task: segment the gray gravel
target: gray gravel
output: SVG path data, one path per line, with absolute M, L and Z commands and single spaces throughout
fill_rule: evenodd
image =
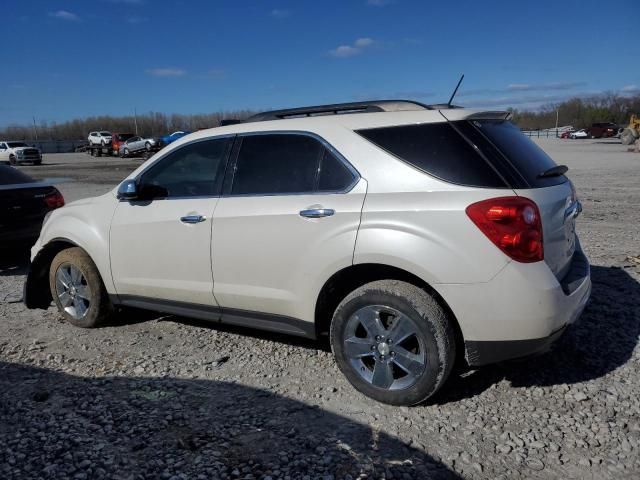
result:
M 577 478 L 638 478 L 640 474 L 640 347 L 640 226 L 640 156 L 613 142 L 548 140 L 539 142 L 560 163 L 566 163 L 586 208 L 577 226 L 593 267 L 594 296 L 580 323 L 570 330 L 552 353 L 532 359 L 470 371 L 456 370 L 442 391 L 428 404 L 412 408 L 390 407 L 375 403 L 354 391 L 339 373 L 326 344 L 230 327 L 214 327 L 185 319 L 130 311 L 108 327 L 87 331 L 63 323 L 55 311 L 27 311 L 19 301 L 26 266 L 18 259 L 0 268 L 0 478 L 250 479 Z M 37 176 L 72 176 L 78 181 L 60 186 L 68 200 L 105 192 L 140 162 L 134 160 L 96 159 L 75 155 L 46 155 L 43 168 L 23 167 Z

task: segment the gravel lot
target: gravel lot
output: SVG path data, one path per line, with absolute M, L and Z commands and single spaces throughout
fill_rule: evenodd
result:
M 339 373 L 326 344 L 224 326 L 214 327 L 186 319 L 134 312 L 121 316 L 116 324 L 96 330 L 80 330 L 62 322 L 55 311 L 29 311 L 20 303 L 25 264 L 17 258 L 0 269 L 0 478 L 236 479 L 591 478 L 638 478 L 640 474 L 640 349 L 637 344 L 640 332 L 640 158 L 615 141 L 539 141 L 558 163 L 567 164 L 585 207 L 577 224 L 583 245 L 593 265 L 593 299 L 579 323 L 564 336 L 552 353 L 533 359 L 468 371 L 458 370 L 435 399 L 414 409 L 380 405 L 358 394 Z M 75 181 L 60 186 L 68 201 L 108 191 L 141 162 L 136 160 L 94 159 L 82 154 L 45 156 L 43 167 L 20 167 L 36 177 L 72 177 Z

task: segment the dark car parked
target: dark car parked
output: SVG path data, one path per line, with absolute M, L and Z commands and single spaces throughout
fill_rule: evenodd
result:
M 11 250 L 21 250 L 26 251 L 34 244 L 38 237 L 46 214 L 54 209 L 64 206 L 64 199 L 61 193 L 53 186 L 35 179 L 10 166 L 0 165 L 0 252 Z
M 608 122 L 602 123 L 593 123 L 589 129 L 589 133 L 592 138 L 606 138 L 613 137 L 618 133 L 619 128 L 616 124 Z

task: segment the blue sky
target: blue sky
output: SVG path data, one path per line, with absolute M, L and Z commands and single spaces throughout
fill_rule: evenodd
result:
M 102 114 L 122 115 L 134 112 L 199 113 L 238 109 L 265 109 L 376 98 L 405 97 L 433 103 L 447 100 L 461 73 L 467 75 L 456 102 L 468 106 L 532 108 L 568 97 L 610 91 L 626 94 L 640 93 L 640 67 L 638 49 L 639 0 L 617 0 L 608 8 L 601 0 L 521 1 L 460 0 L 454 1 L 366 0 L 320 1 L 264 0 L 3 0 L 3 40 L 0 44 L 0 126 L 36 121 L 57 121 Z

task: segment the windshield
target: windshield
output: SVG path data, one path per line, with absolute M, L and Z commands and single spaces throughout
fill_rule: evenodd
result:
M 134 135 L 132 134 L 118 134 L 114 135 L 114 137 L 120 140 L 124 141 L 134 137 Z
M 523 134 L 517 127 L 507 120 L 475 120 L 470 123 L 480 131 L 492 143 L 527 182 L 531 188 L 551 186 L 565 182 L 567 178 L 562 175 L 554 177 L 540 177 L 540 174 L 556 166 L 555 162 L 537 145 Z M 477 145 L 482 150 L 489 149 L 483 145 Z
M 22 142 L 7 142 L 7 144 L 9 148 L 28 147 L 28 146 L 26 143 Z

